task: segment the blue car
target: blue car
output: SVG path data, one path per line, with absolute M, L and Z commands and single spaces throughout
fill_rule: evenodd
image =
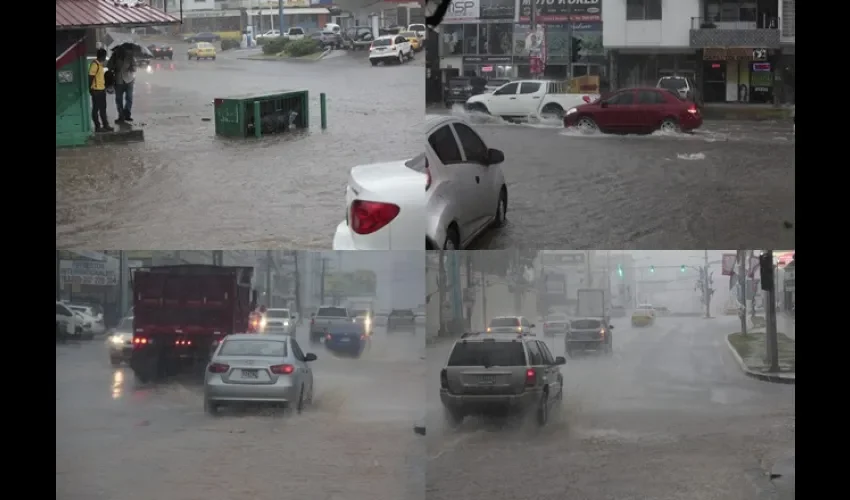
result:
M 368 345 L 370 340 L 366 332 L 363 324 L 358 322 L 352 322 L 350 323 L 329 325 L 326 331 L 324 344 L 326 349 L 336 354 L 348 355 L 355 357 L 359 357 Z

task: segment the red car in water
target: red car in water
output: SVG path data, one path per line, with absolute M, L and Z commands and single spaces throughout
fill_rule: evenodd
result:
M 682 99 L 676 93 L 663 89 L 650 87 L 624 89 L 609 94 L 594 102 L 578 106 L 567 111 L 563 119 L 565 127 L 575 127 L 583 131 L 591 132 L 597 130 L 608 133 L 650 133 L 657 130 L 668 132 L 688 132 L 702 126 L 702 117 L 696 104 Z

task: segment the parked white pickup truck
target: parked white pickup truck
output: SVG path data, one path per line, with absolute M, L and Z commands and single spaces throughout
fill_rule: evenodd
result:
M 491 93 L 486 93 L 473 96 L 466 101 L 466 108 L 471 111 L 478 111 L 505 118 L 563 118 L 566 111 L 573 107 L 593 101 L 600 96 L 594 94 L 578 93 L 569 93 L 569 83 L 549 80 L 518 80 L 504 84 Z

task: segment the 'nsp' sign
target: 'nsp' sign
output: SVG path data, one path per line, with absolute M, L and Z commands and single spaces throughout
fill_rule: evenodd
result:
M 479 0 L 454 0 L 450 3 L 442 23 L 445 24 L 456 24 L 478 20 L 480 15 L 480 9 Z

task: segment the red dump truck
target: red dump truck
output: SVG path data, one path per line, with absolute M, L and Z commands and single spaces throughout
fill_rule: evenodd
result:
M 145 268 L 136 270 L 133 276 L 134 333 L 130 366 L 138 380 L 143 383 L 190 370 L 203 371 L 216 345 L 228 334 L 251 332 L 253 328 L 250 319 L 257 306 L 257 293 L 252 290 L 253 267 L 232 267 L 205 265 L 177 265 Z

